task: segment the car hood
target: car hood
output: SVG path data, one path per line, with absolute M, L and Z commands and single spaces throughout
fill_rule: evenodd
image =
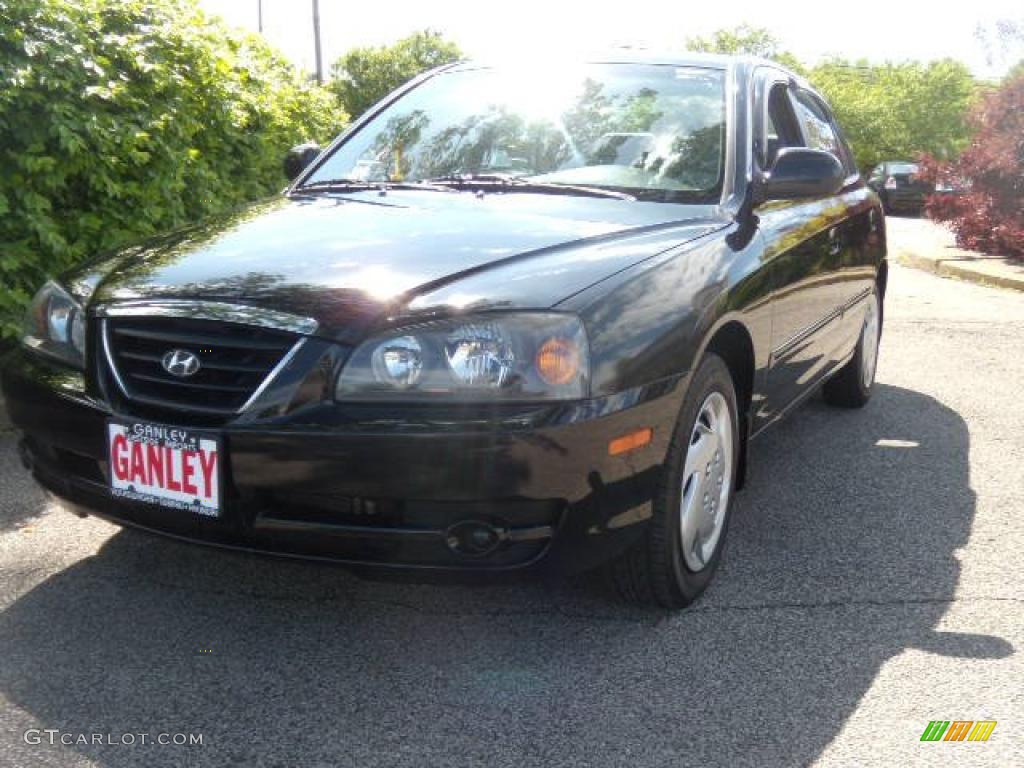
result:
M 300 314 L 317 320 L 323 333 L 341 337 L 383 315 L 505 307 L 547 307 L 638 261 L 724 225 L 715 208 L 550 195 L 388 191 L 349 194 L 281 197 L 128 249 L 93 266 L 71 284 L 96 286 L 90 304 L 149 299 L 194 299 L 236 302 Z

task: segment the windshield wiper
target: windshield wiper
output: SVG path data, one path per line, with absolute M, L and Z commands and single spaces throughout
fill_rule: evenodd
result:
M 609 198 L 632 201 L 637 199 L 632 195 L 606 188 L 530 180 L 529 178 L 502 174 L 449 174 L 425 180 L 428 184 L 449 186 L 466 189 L 498 189 L 502 191 L 511 191 L 529 193 L 574 195 Z
M 296 188 L 295 192 L 326 192 L 339 191 L 348 192 L 371 191 L 408 190 L 418 190 L 442 192 L 452 192 L 452 187 L 423 181 L 411 182 L 377 181 L 367 181 L 348 179 L 332 179 L 308 183 Z

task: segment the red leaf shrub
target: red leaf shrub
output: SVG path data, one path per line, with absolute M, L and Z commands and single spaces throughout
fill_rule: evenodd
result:
M 921 158 L 920 176 L 931 182 L 942 181 L 964 190 L 958 195 L 936 194 L 928 199 L 926 210 L 931 219 L 950 223 L 960 247 L 1024 260 L 1024 74 L 1012 78 L 984 97 L 971 118 L 975 132 L 970 145 L 955 162 L 943 164 L 929 157 Z

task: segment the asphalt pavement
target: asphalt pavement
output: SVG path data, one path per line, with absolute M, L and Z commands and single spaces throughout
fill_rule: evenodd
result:
M 692 610 L 672 615 L 623 606 L 595 581 L 474 588 L 361 582 L 340 569 L 219 552 L 75 518 L 44 499 L 19 467 L 12 434 L 0 434 L 0 765 L 7 766 L 584 766 L 1021 766 L 1024 729 L 1024 294 L 960 283 L 893 265 L 876 395 L 863 411 L 833 410 L 816 398 L 754 444 L 748 486 L 739 496 L 724 562 L 712 587 Z M 922 731 L 932 719 L 998 721 L 987 743 L 920 742 Z M 141 744 L 141 735 L 201 734 L 201 746 Z

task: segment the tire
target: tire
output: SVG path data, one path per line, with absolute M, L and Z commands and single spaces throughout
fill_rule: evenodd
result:
M 720 560 L 726 537 L 736 480 L 740 443 L 735 388 L 727 366 L 716 354 L 707 354 L 695 372 L 677 421 L 653 502 L 653 515 L 645 535 L 629 550 L 608 566 L 608 575 L 616 591 L 629 602 L 672 609 L 684 608 L 696 599 L 708 585 Z M 702 490 L 708 486 L 718 492 L 708 494 L 706 502 Z
M 867 299 L 868 305 L 862 329 L 853 356 L 848 363 L 824 384 L 823 391 L 824 399 L 828 404 L 839 407 L 854 408 L 863 407 L 869 400 L 873 391 L 882 326 L 882 309 L 876 285 Z

